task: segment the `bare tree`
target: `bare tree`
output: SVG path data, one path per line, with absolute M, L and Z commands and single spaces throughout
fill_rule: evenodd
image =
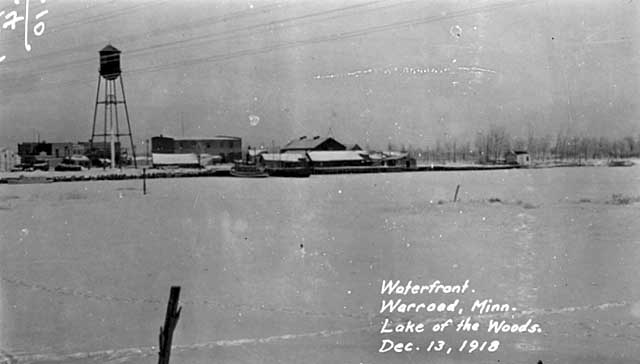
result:
M 479 131 L 476 135 L 474 142 L 474 145 L 478 153 L 479 160 L 477 161 L 480 163 L 485 163 L 487 162 L 488 152 L 488 141 L 487 137 L 484 133 L 480 132 Z
M 488 138 L 489 148 L 489 153 L 493 156 L 493 160 L 496 161 L 510 148 L 508 137 L 508 135 L 504 126 L 491 125 L 487 134 Z

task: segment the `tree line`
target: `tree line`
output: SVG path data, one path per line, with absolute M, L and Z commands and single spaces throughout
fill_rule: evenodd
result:
M 491 125 L 488 129 L 477 132 L 473 141 L 465 140 L 459 141 L 454 138 L 448 137 L 436 140 L 434 145 L 424 147 L 402 146 L 397 147 L 389 143 L 388 149 L 409 153 L 413 157 L 419 160 L 434 162 L 463 162 L 500 163 L 510 151 L 527 151 L 533 161 L 560 160 L 570 160 L 575 161 L 599 159 L 611 159 L 640 157 L 640 136 L 627 136 L 616 139 L 604 137 L 581 136 L 571 135 L 566 132 L 559 132 L 555 135 L 547 134 L 538 137 L 531 129 L 525 137 L 518 136 L 514 137 L 509 134 L 504 126 Z

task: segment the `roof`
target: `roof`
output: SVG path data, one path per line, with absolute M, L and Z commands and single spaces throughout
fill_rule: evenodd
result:
M 408 157 L 408 153 L 398 152 L 392 151 L 389 151 L 385 152 L 376 152 L 368 153 L 369 158 L 379 160 L 397 160 L 401 159 L 406 158 Z M 365 152 L 361 152 L 359 153 L 363 153 Z
M 192 153 L 182 154 L 173 154 L 157 153 L 153 153 L 152 158 L 153 164 L 162 165 L 191 165 L 200 164 L 196 155 Z
M 39 142 L 22 142 L 17 144 L 20 145 L 32 145 L 63 144 L 71 144 L 76 145 L 89 144 L 88 140 L 87 142 L 81 141 L 52 141 L 54 142 L 48 141 L 43 140 Z M 94 144 L 101 143 L 102 143 L 102 139 L 101 137 L 99 143 L 97 138 L 94 142 Z
M 301 154 L 291 153 L 283 153 L 279 154 L 275 153 L 264 153 L 263 152 L 262 157 L 265 161 L 278 161 L 293 162 L 297 162 L 301 160 L 305 160 L 306 158 L 305 156 Z
M 242 137 L 231 136 L 221 135 L 217 135 L 213 138 L 225 139 L 240 140 L 241 138 Z
M 389 153 L 385 155 L 383 159 L 388 160 L 398 160 L 406 158 L 408 158 L 408 153 Z
M 312 138 L 302 137 L 303 138 L 296 139 L 290 142 L 281 149 L 292 149 L 309 150 L 317 148 L 320 145 L 330 139 L 335 141 L 335 139 L 328 137 L 316 137 Z
M 211 137 L 196 136 L 192 137 L 175 137 L 167 135 L 158 135 L 160 136 L 155 136 L 151 138 L 162 138 L 171 139 L 175 141 L 195 141 L 218 140 L 241 140 L 241 138 L 240 137 L 230 136 L 219 135 Z
M 121 53 L 121 51 L 114 47 L 110 44 L 109 44 L 103 48 L 103 49 L 98 52 L 102 53 Z
M 76 161 L 80 161 L 89 162 L 90 160 L 87 156 L 81 155 L 72 155 L 70 158 L 71 160 Z
M 249 155 L 252 156 L 257 156 L 263 154 L 267 152 L 267 150 L 263 149 L 249 149 L 248 152 Z
M 360 161 L 364 160 L 363 153 L 356 151 L 311 151 L 307 153 L 311 161 L 317 162 L 334 161 Z

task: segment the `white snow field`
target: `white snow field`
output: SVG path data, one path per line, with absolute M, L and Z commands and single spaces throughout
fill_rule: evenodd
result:
M 163 325 L 170 285 L 181 285 L 182 315 L 174 333 L 171 363 L 538 363 L 640 363 L 640 166 L 624 168 L 596 167 L 464 172 L 441 172 L 314 176 L 307 179 L 184 178 L 147 180 L 149 193 L 143 196 L 140 180 L 14 185 L 0 185 L 0 363 L 156 363 L 159 327 Z M 447 284 L 470 283 L 465 294 L 381 295 L 383 279 L 430 285 L 435 279 Z M 463 313 L 438 312 L 380 313 L 382 299 L 401 298 L 407 302 L 449 302 L 458 297 Z M 486 327 L 490 320 L 539 323 L 541 333 L 488 333 Z M 457 321 L 469 315 L 483 326 L 479 331 L 432 333 L 432 324 L 451 318 Z M 384 319 L 426 323 L 424 334 L 380 334 Z M 475 300 L 489 299 L 516 309 L 506 313 L 475 314 L 468 311 Z M 463 340 L 500 341 L 498 350 L 469 353 L 458 350 Z M 412 342 L 422 350 L 379 353 L 383 338 Z M 452 352 L 427 350 L 430 340 L 444 340 Z M 460 188 L 459 202 L 451 202 L 457 184 Z

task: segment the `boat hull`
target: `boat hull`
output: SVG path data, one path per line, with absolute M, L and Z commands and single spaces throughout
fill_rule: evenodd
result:
M 264 178 L 269 176 L 269 174 L 265 172 L 260 172 L 240 171 L 236 171 L 232 169 L 229 174 L 234 177 L 255 178 Z
M 242 164 L 238 163 L 231 168 L 230 172 L 231 176 L 235 177 L 252 178 L 264 178 L 269 176 L 267 172 L 262 168 L 254 164 Z
M 267 173 L 271 176 L 278 177 L 286 177 L 303 178 L 308 178 L 311 174 L 311 170 L 308 168 L 275 168 L 273 169 L 267 169 Z

